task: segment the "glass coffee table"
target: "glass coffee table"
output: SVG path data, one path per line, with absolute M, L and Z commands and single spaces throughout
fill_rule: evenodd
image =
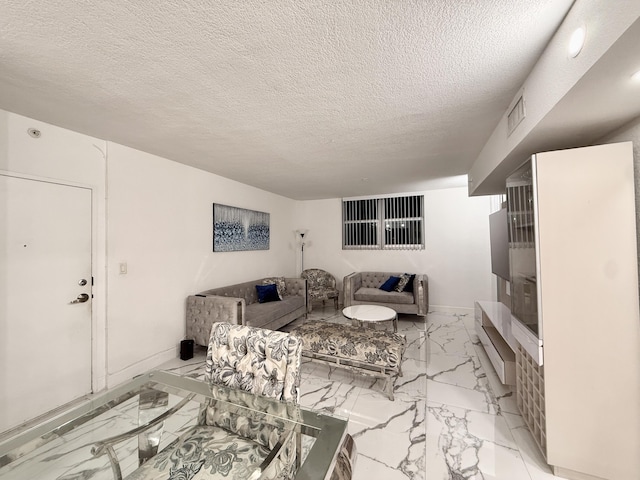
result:
M 385 322 L 389 321 L 393 322 L 393 329 L 394 333 L 397 333 L 397 312 L 391 308 L 375 305 L 354 305 L 344 308 L 342 312 L 345 317 L 352 320 L 353 324 L 361 326 L 365 325 L 375 328 L 375 323 Z
M 198 426 L 206 405 L 213 406 L 216 414 L 232 415 L 270 425 L 276 425 L 288 435 L 299 435 L 302 461 L 296 466 L 294 478 L 299 480 L 328 479 L 335 463 L 339 447 L 346 434 L 347 420 L 319 413 L 294 405 L 220 386 L 211 386 L 204 381 L 159 371 L 143 375 L 105 393 L 98 395 L 51 420 L 0 443 L 0 477 L 4 480 L 46 480 L 69 479 L 106 480 L 138 474 L 138 467 L 178 442 L 184 433 Z M 276 455 L 277 444 L 258 470 L 247 473 L 247 478 L 263 478 L 265 465 Z M 228 441 L 231 447 L 234 434 L 229 434 Z M 186 455 L 184 448 L 179 454 Z

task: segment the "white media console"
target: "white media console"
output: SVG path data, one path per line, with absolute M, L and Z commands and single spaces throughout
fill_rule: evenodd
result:
M 499 301 L 475 301 L 475 330 L 501 382 L 508 385 L 516 385 L 515 352 L 517 348 L 517 342 L 512 333 L 512 316 L 509 308 Z

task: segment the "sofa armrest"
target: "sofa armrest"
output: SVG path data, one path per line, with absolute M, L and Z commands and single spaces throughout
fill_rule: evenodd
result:
M 354 272 L 344 277 L 343 282 L 343 290 L 344 288 L 343 296 L 344 306 L 346 307 L 351 306 L 356 292 L 361 287 L 362 283 L 362 276 L 360 272 Z
M 428 276 L 423 274 L 417 274 L 414 280 L 414 300 L 418 308 L 418 315 L 427 315 L 429 306 L 428 297 Z
M 224 322 L 241 325 L 244 321 L 246 304 L 244 298 L 232 297 L 227 297 L 215 295 L 200 295 L 187 296 L 186 313 L 186 338 L 194 340 L 197 345 L 208 346 L 211 329 L 214 322 Z

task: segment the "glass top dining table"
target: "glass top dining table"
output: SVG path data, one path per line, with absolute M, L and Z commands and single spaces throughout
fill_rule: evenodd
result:
M 335 464 L 338 451 L 347 429 L 347 420 L 241 391 L 210 385 L 204 381 L 161 371 L 155 371 L 142 375 L 106 392 L 96 395 L 52 419 L 35 426 L 0 443 L 0 480 L 111 480 L 127 477 L 141 465 L 176 441 L 183 434 L 196 425 L 205 405 L 236 415 L 264 419 L 265 423 L 277 424 L 300 436 L 301 460 L 296 469 L 294 478 L 298 480 L 328 479 Z M 262 478 L 259 470 L 251 474 L 248 478 Z

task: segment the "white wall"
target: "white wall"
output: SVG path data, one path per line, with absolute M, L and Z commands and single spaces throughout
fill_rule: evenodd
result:
M 0 110 L 0 170 L 28 177 L 52 180 L 74 185 L 81 185 L 92 189 L 92 257 L 94 282 L 92 306 L 92 337 L 93 389 L 98 390 L 104 387 L 106 380 L 105 349 L 106 305 L 105 250 L 105 158 L 106 142 L 101 140 L 32 119 Z M 29 127 L 41 130 L 41 137 L 36 139 L 27 134 Z
M 205 289 L 270 275 L 295 276 L 296 251 L 292 220 L 294 201 L 199 170 L 126 147 L 0 110 L 0 171 L 91 187 L 93 194 L 93 253 L 94 296 L 92 309 L 93 355 L 93 389 L 97 390 L 122 382 L 177 355 L 178 344 L 184 335 L 184 304 L 186 296 Z M 268 212 L 271 216 L 271 237 L 269 251 L 212 253 L 212 206 L 214 202 Z M 26 133 L 29 128 L 39 128 L 43 135 L 36 140 Z M 128 274 L 119 275 L 119 263 L 127 262 Z
M 598 144 L 631 141 L 633 142 L 634 166 L 636 205 L 636 223 L 638 242 L 638 250 L 640 253 L 640 116 L 628 124 L 597 142 Z M 640 272 L 640 256 L 638 262 Z
M 119 383 L 176 356 L 179 343 L 184 334 L 184 302 L 187 295 L 213 287 L 273 275 L 297 276 L 299 265 L 299 244 L 294 230 L 308 227 L 305 267 L 325 268 L 341 280 L 344 275 L 356 270 L 392 270 L 428 273 L 430 280 L 430 301 L 433 306 L 473 307 L 473 300 L 492 298 L 489 252 L 488 214 L 491 210 L 489 197 L 467 198 L 466 188 L 425 191 L 427 249 L 423 251 L 342 251 L 341 246 L 341 199 L 298 202 L 146 153 L 0 110 L 0 170 L 91 187 L 93 194 L 94 289 L 93 314 L 93 383 L 96 390 Z M 267 251 L 212 253 L 212 203 L 221 203 L 271 213 L 271 248 Z M 42 137 L 36 140 L 26 133 L 31 127 L 41 129 Z M 119 263 L 127 263 L 127 274 L 119 274 Z
M 595 143 L 599 144 L 610 143 L 628 141 L 633 141 L 633 146 L 635 169 L 636 195 L 640 192 L 640 116 L 626 125 Z M 640 211 L 640 207 L 636 209 Z
M 426 249 L 421 251 L 398 251 L 342 250 L 341 237 L 341 199 L 334 199 L 300 202 L 296 208 L 297 228 L 310 229 L 305 238 L 304 268 L 321 268 L 333 274 L 342 287 L 343 276 L 355 271 L 403 271 L 411 273 L 426 273 L 429 278 L 430 306 L 473 308 L 474 300 L 494 298 L 493 282 L 495 278 L 491 273 L 488 216 L 491 212 L 491 197 L 468 197 L 466 187 L 419 192 L 425 196 L 425 229 Z
M 292 218 L 294 201 L 150 154 L 109 142 L 107 174 L 108 194 L 108 374 L 113 384 L 122 381 L 177 356 L 178 343 L 184 336 L 184 304 L 187 296 L 209 288 L 275 275 L 295 276 L 296 253 L 294 243 Z M 262 251 L 212 253 L 212 203 L 221 203 L 270 213 L 270 249 Z M 127 263 L 127 275 L 119 274 L 119 263 Z

